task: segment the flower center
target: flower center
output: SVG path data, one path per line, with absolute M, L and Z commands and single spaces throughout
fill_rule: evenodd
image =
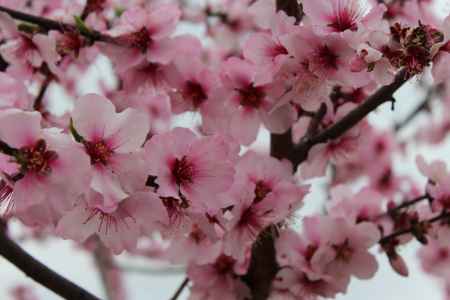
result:
M 57 41 L 56 49 L 58 53 L 62 56 L 68 55 L 74 52 L 77 56 L 79 52 L 82 47 L 83 47 L 85 43 L 84 42 L 77 33 L 69 31 L 65 32 L 63 36 Z
M 336 12 L 331 21 L 327 26 L 332 28 L 335 32 L 342 32 L 346 30 L 356 31 L 357 30 L 357 26 L 355 20 L 357 16 L 352 15 L 352 13 L 347 10 L 341 10 L 343 11 Z
M 194 167 L 188 160 L 186 156 L 184 156 L 180 159 L 176 158 L 172 167 L 172 175 L 178 185 L 182 185 L 186 184 L 191 183 L 193 182 L 194 170 L 195 172 Z
M 245 107 L 255 108 L 259 108 L 261 105 L 265 97 L 265 93 L 262 88 L 256 87 L 252 84 L 249 85 L 243 89 L 238 89 L 238 91 L 240 95 L 240 105 L 244 106 Z
M 263 200 L 272 190 L 269 186 L 262 181 L 261 180 L 257 182 L 255 188 L 255 194 L 254 203 L 257 203 Z
M 153 41 L 149 34 L 149 31 L 144 27 L 138 31 L 128 34 L 123 35 L 118 38 L 119 42 L 123 42 L 131 47 L 139 49 L 142 53 L 146 52 Z
M 183 96 L 191 100 L 193 104 L 196 108 L 200 106 L 203 102 L 207 100 L 207 96 L 202 86 L 198 83 L 194 81 L 187 81 L 185 87 L 183 91 Z
M 310 263 L 314 255 L 318 249 L 318 246 L 316 245 L 310 244 L 312 245 L 308 245 L 307 247 L 304 255 L 306 260 Z
M 217 272 L 217 273 L 221 275 L 225 275 L 229 273 L 232 273 L 235 262 L 235 260 L 231 257 L 222 254 L 216 261 L 214 264 L 214 268 Z
M 319 64 L 327 69 L 338 69 L 338 56 L 326 45 L 319 47 L 317 51 L 317 60 L 318 64 Z
M 100 163 L 104 165 L 108 163 L 110 157 L 113 152 L 106 144 L 104 141 L 98 141 L 96 142 L 86 142 L 84 143 L 85 147 L 86 150 L 91 159 L 91 164 L 96 164 Z
M 37 141 L 35 145 L 31 147 L 27 147 L 20 149 L 19 154 L 17 160 L 21 167 L 21 173 L 33 172 L 38 175 L 49 175 L 51 172 L 51 163 L 55 161 L 58 157 L 57 152 L 48 150 L 45 140 L 42 139 Z
M 287 49 L 282 45 L 281 44 L 277 44 L 272 50 L 272 56 L 275 57 L 279 55 L 287 55 L 288 53 Z
M 189 236 L 196 244 L 200 244 L 201 242 L 207 238 L 206 234 L 200 229 L 198 225 L 194 225 L 192 230 Z
M 348 239 L 346 239 L 345 242 L 340 245 L 333 245 L 333 249 L 335 250 L 336 254 L 336 259 L 339 260 L 346 262 L 348 262 L 351 260 L 353 253 L 353 249 L 350 247 Z

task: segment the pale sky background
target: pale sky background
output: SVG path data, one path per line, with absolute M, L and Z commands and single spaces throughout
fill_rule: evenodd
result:
M 440 283 L 422 272 L 416 254 L 419 245 L 414 242 L 401 249 L 401 254 L 407 262 L 410 269 L 410 276 L 406 279 L 401 277 L 392 271 L 384 254 L 379 257 L 380 269 L 374 278 L 369 281 L 352 280 L 348 294 L 336 297 L 340 300 L 435 300 L 443 300 L 443 295 Z M 29 253 L 59 273 L 85 288 L 96 295 L 104 298 L 103 292 L 99 275 L 95 269 L 90 253 L 79 251 L 72 242 L 56 239 L 52 239 L 43 243 L 28 241 L 21 244 Z M 168 300 L 185 277 L 184 273 L 176 274 L 133 274 L 129 273 L 125 276 L 129 300 Z M 390 111 L 390 104 L 384 105 L 377 113 L 370 116 L 370 121 L 382 128 L 392 125 L 394 121 L 402 120 L 422 99 L 424 93 L 416 88 L 417 79 L 413 79 L 396 94 L 397 103 L 395 112 Z M 0 257 L 0 300 L 7 300 L 12 299 L 9 295 L 10 289 L 18 284 L 24 284 L 32 287 L 41 300 L 55 300 L 62 299 L 25 277 L 22 273 L 9 263 Z M 450 144 L 448 138 L 446 143 L 438 149 L 413 147 L 412 152 L 422 154 L 428 159 L 440 157 L 450 163 Z M 86 91 L 96 91 L 96 87 L 92 85 L 92 78 L 101 74 L 108 74 L 108 64 L 101 60 L 93 66 L 90 75 L 84 77 Z M 316 210 L 324 196 L 319 190 L 305 200 L 306 206 L 298 215 L 306 215 Z M 420 177 L 414 164 L 414 155 L 410 155 L 409 161 L 396 160 L 396 168 L 402 172 Z M 122 255 L 117 258 L 122 263 L 143 268 L 151 267 L 151 263 L 142 259 L 138 260 L 130 260 L 126 255 Z M 450 0 L 442 0 L 440 8 L 441 13 L 449 12 L 450 7 Z M 267 145 L 268 139 L 268 132 L 261 132 L 259 145 Z M 191 115 L 187 115 L 176 123 L 179 124 L 197 119 Z M 181 30 L 198 34 L 197 29 L 188 27 Z M 414 123 L 419 123 L 424 120 L 419 117 Z M 184 293 L 180 299 L 186 299 L 186 293 Z M 59 93 L 54 88 L 52 93 Z M 17 223 L 14 228 L 21 227 Z M 422 77 L 427 81 L 427 76 Z

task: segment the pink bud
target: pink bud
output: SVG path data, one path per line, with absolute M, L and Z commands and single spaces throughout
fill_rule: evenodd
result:
M 405 262 L 402 257 L 397 254 L 394 255 L 390 256 L 389 257 L 389 261 L 391 266 L 400 276 L 407 277 L 409 276 L 409 271 L 407 266 Z

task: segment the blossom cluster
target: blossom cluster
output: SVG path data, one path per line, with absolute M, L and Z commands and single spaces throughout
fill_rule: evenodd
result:
M 0 203 L 5 219 L 16 218 L 30 228 L 84 244 L 96 239 L 114 254 L 126 252 L 142 256 L 141 239 L 162 244 L 158 259 L 187 266 L 187 275 L 192 283 L 190 299 L 251 299 L 254 290 L 248 276 L 261 239 L 269 234 L 274 240 L 276 270 L 270 290 L 270 300 L 334 298 L 338 293 L 346 293 L 351 278 L 371 279 L 379 268 L 373 249 L 385 253 L 394 271 L 407 277 L 408 267 L 397 248 L 415 239 L 426 245 L 419 252 L 425 270 L 445 279 L 450 287 L 450 241 L 449 236 L 450 174 L 444 161 L 427 162 L 419 155 L 416 166 L 428 181 L 425 187 L 395 171 L 394 161 L 405 149 L 391 130 L 379 130 L 366 118 L 334 139 L 312 145 L 301 164 L 252 148 L 262 127 L 273 135 L 285 134 L 294 145 L 338 124 L 381 87 L 391 84 L 400 73 L 403 81 L 428 72 L 449 99 L 450 17 L 437 18 L 423 1 L 302 0 L 296 15 L 277 7 L 275 1 L 226 0 L 205 7 L 177 5 L 177 1 L 128 1 L 110 0 L 64 1 L 16 1 L 0 0 Z M 299 223 L 301 230 L 293 229 L 306 199 L 313 194 L 314 178 L 331 177 L 326 213 L 306 216 Z M 106 58 L 111 63 L 116 83 L 112 87 L 99 79 L 100 93 L 83 93 L 79 82 L 97 60 Z M 418 131 L 417 140 L 436 142 L 443 139 L 450 120 L 444 119 L 430 131 Z M 209 42 L 177 31 L 185 23 L 203 24 Z M 194 128 L 172 127 L 173 116 L 192 113 L 201 120 Z M 55 90 L 59 87 L 70 99 L 71 108 L 59 115 L 54 108 L 65 101 Z M 2 6 L 40 17 L 25 21 Z

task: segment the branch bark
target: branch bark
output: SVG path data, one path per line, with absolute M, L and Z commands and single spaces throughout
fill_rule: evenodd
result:
M 85 37 L 92 41 L 99 41 L 119 45 L 116 40 L 112 37 L 104 34 L 98 31 L 90 29 L 89 31 L 79 30 L 75 25 L 61 22 L 42 17 L 29 14 L 18 11 L 2 6 L 0 6 L 0 12 L 6 13 L 15 19 L 22 21 L 31 23 L 37 25 L 46 30 L 55 30 L 61 32 L 78 32 Z
M 258 237 L 258 241 L 254 243 L 253 247 L 251 260 L 248 272 L 243 278 L 251 290 L 252 296 L 252 300 L 266 300 L 269 296 L 272 283 L 279 269 L 276 259 L 275 240 L 277 236 L 277 225 L 272 225 L 264 230 Z M 292 155 L 294 147 L 291 130 L 283 134 L 271 134 L 271 139 L 270 152 L 271 156 L 280 159 L 292 159 Z M 302 9 L 297 0 L 276 0 L 277 10 L 283 10 L 288 15 L 296 18 L 297 23 L 299 23 L 303 15 Z
M 413 233 L 415 229 L 414 227 L 410 227 L 405 229 L 394 232 L 380 239 L 379 243 L 381 244 L 385 244 L 396 238 L 406 234 L 411 234 Z M 422 222 L 422 223 L 431 224 L 441 221 L 449 221 L 450 217 L 450 213 L 443 211 L 442 213 L 430 219 L 423 221 Z
M 170 299 L 171 300 L 177 300 L 183 291 L 187 286 L 189 282 L 189 278 L 186 277 L 178 288 L 175 293 Z
M 338 138 L 365 118 L 369 113 L 373 111 L 385 102 L 393 101 L 393 94 L 410 78 L 408 78 L 405 70 L 401 70 L 396 76 L 394 80 L 391 84 L 384 86 L 379 89 L 361 104 L 336 123 L 328 128 L 309 138 L 307 138 L 300 142 L 290 156 L 295 166 L 297 166 L 301 163 L 306 160 L 309 152 L 312 147 L 318 144 L 327 142 Z
M 40 262 L 35 259 L 8 237 L 4 226 L 0 225 L 0 255 L 17 267 L 29 277 L 65 299 L 70 300 L 101 300 L 90 293 L 52 270 Z

